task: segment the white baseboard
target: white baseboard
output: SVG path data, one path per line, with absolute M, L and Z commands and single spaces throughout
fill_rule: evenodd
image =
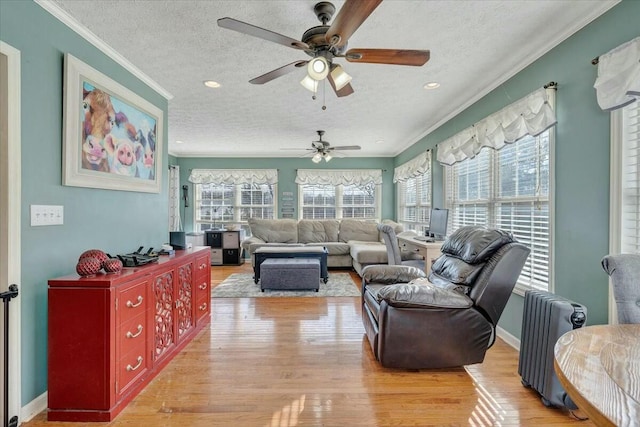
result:
M 509 345 L 518 351 L 520 350 L 520 340 L 502 328 L 498 326 L 496 327 L 497 335 L 497 336 L 507 343 Z
M 29 421 L 38 414 L 43 411 L 47 409 L 48 394 L 45 390 L 45 392 L 21 408 L 20 423 Z

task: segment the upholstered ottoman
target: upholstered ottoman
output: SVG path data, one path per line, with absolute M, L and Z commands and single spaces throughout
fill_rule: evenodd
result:
M 260 284 L 262 292 L 266 289 L 293 290 L 301 290 L 312 289 L 317 292 L 319 290 L 320 274 L 320 261 L 315 258 L 270 258 L 262 261 L 261 268 Z

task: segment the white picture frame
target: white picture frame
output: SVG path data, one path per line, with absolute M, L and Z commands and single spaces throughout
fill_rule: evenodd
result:
M 160 193 L 162 180 L 163 136 L 164 119 L 162 110 L 120 84 L 71 55 L 67 53 L 64 60 L 63 161 L 63 185 L 124 191 Z

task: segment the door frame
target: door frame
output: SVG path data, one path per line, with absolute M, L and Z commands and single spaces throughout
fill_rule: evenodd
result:
M 6 155 L 0 161 L 0 168 L 5 171 L 7 182 L 6 188 L 0 188 L 3 199 L 9 202 L 0 207 L 3 211 L 3 224 L 0 224 L 7 232 L 2 234 L 6 237 L 6 241 L 0 242 L 7 250 L 7 260 L 6 276 L 0 279 L 8 284 L 21 284 L 21 243 L 20 236 L 21 224 L 20 220 L 21 210 L 21 58 L 20 51 L 0 40 L 0 54 L 7 57 L 7 140 Z M 21 332 L 20 317 L 21 298 L 19 294 L 10 304 L 9 337 L 9 418 L 16 416 L 21 417 L 21 366 L 20 362 L 21 348 Z

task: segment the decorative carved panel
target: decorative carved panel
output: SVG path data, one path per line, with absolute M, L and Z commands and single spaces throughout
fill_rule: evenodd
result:
M 175 341 L 173 329 L 173 272 L 169 271 L 157 277 L 154 282 L 153 289 L 155 297 L 155 347 L 154 356 L 156 360 L 171 347 L 174 345 Z
M 192 273 L 192 263 L 191 263 L 178 267 L 179 284 L 177 300 L 178 300 L 177 308 L 178 338 L 186 332 L 192 327 L 194 323 L 192 305 L 193 288 Z

